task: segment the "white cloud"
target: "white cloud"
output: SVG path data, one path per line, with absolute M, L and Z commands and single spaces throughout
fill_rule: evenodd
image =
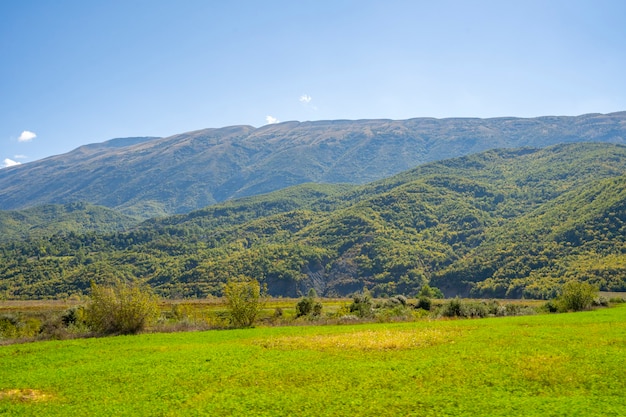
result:
M 14 158 L 17 159 L 26 159 L 29 157 L 25 155 L 14 155 Z
M 267 124 L 274 124 L 279 123 L 279 120 L 276 118 L 272 116 L 268 115 L 267 117 L 266 115 L 266 120 Z
M 300 102 L 306 104 L 310 103 L 312 99 L 312 97 L 306 94 L 303 94 L 299 99 Z
M 22 164 L 19 162 L 17 162 L 8 158 L 6 158 L 5 160 L 4 158 L 3 165 L 4 163 L 3 167 L 8 167 Z
M 32 140 L 38 136 L 33 132 L 26 130 L 22 132 L 18 139 L 18 142 L 28 142 Z

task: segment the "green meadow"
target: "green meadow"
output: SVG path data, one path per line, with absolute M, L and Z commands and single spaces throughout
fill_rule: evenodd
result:
M 577 313 L 465 320 L 447 320 L 346 325 L 268 327 L 234 330 L 223 330 L 39 342 L 0 347 L 0 415 L 15 416 L 231 416 L 615 416 L 626 415 L 626 304 L 617 307 Z

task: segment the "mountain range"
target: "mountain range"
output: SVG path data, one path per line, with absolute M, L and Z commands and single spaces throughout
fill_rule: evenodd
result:
M 308 182 L 363 184 L 391 176 L 424 163 L 461 156 L 496 148 L 545 147 L 560 143 L 587 142 L 626 143 L 626 112 L 608 114 L 591 114 L 573 117 L 503 118 L 484 119 L 460 118 L 443 119 L 421 118 L 400 121 L 382 120 L 288 122 L 255 128 L 250 126 L 236 126 L 195 131 L 164 138 L 145 137 L 117 139 L 102 143 L 83 146 L 71 152 L 29 163 L 0 170 L 0 210 L 19 210 L 49 204 L 85 203 L 107 207 L 139 220 L 171 214 L 187 213 L 206 206 L 236 198 L 261 194 Z

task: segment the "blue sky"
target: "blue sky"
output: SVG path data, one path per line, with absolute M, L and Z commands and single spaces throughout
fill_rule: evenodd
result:
M 626 111 L 626 2 L 601 0 L 585 1 L 484 1 L 316 0 L 312 1 L 108 0 L 2 0 L 0 6 L 0 167 L 26 162 L 69 151 L 84 144 L 131 136 L 165 136 L 203 128 L 245 124 L 257 126 L 276 121 L 379 118 L 402 119 L 417 117 L 479 117 L 565 115 Z

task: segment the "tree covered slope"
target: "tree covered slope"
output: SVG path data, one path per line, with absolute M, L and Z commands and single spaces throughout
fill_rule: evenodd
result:
M 5 242 L 33 237 L 43 237 L 67 232 L 83 233 L 91 231 L 98 232 L 105 232 L 122 231 L 138 224 L 140 220 L 121 214 L 115 210 L 83 203 L 69 203 L 64 205 L 45 205 L 27 209 L 14 211 L 0 211 L 0 242 Z
M 493 150 L 473 155 L 426 164 L 386 179 L 358 186 L 301 185 L 270 194 L 227 202 L 182 215 L 147 221 L 128 232 L 55 235 L 44 239 L 33 238 L 0 246 L 0 294 L 7 298 L 52 297 L 86 291 L 91 280 L 102 283 L 118 278 L 144 280 L 165 296 L 182 297 L 220 294 L 223 283 L 244 274 L 266 283 L 273 295 L 296 296 L 314 286 L 320 295 L 346 295 L 367 287 L 376 294 L 414 294 L 425 282 L 441 288 L 448 295 L 469 295 L 485 297 L 550 297 L 566 279 L 585 279 L 607 290 L 626 290 L 625 230 L 626 212 L 626 146 L 596 143 L 574 143 L 539 149 Z

